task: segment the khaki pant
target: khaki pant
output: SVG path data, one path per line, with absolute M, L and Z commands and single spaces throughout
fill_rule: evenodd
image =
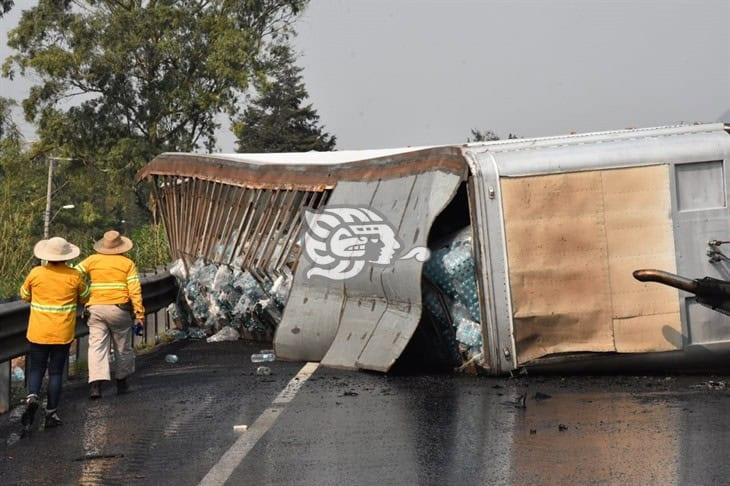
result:
M 133 321 L 130 314 L 114 305 L 94 305 L 89 307 L 89 339 L 88 360 L 89 382 L 100 380 L 110 380 L 110 346 L 114 346 L 115 361 L 114 366 L 114 374 L 116 379 L 122 379 L 133 373 L 135 368 L 135 358 L 132 346 L 132 329 Z

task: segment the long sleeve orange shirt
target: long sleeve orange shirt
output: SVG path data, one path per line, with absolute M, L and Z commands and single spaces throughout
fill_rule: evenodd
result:
M 145 312 L 143 305 L 141 286 L 136 266 L 132 260 L 122 255 L 93 254 L 77 265 L 76 270 L 89 277 L 91 294 L 88 302 L 88 306 L 110 304 L 123 304 L 131 301 L 136 319 L 144 320 Z
M 20 289 L 20 297 L 30 303 L 30 315 L 27 333 L 27 338 L 30 342 L 38 344 L 68 344 L 74 339 L 76 322 L 77 304 L 85 302 L 89 295 L 89 290 L 86 284 L 77 271 L 63 263 L 50 263 L 46 266 L 40 266 L 33 268 L 26 278 Z

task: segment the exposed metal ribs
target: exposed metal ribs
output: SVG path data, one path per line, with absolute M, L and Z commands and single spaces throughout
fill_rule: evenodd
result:
M 265 189 L 240 186 L 182 176 L 156 175 L 150 177 L 158 209 L 164 223 L 173 258 L 181 258 L 188 264 L 199 258 L 248 270 L 258 279 L 271 281 L 277 277 L 293 252 L 301 229 L 304 208 L 318 209 L 325 204 L 331 193 L 330 189 L 301 190 L 287 189 Z

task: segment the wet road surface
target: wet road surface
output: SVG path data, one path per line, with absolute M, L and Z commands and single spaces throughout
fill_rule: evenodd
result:
M 318 368 L 287 403 L 271 404 L 302 368 L 302 363 L 271 362 L 272 376 L 257 376 L 248 356 L 260 348 L 259 344 L 186 342 L 174 351 L 180 358 L 179 364 L 164 363 L 164 353 L 144 359 L 135 378 L 135 393 L 117 398 L 110 388 L 102 400 L 89 403 L 84 386 L 72 385 L 66 390 L 61 408 L 65 424 L 62 428 L 39 432 L 12 445 L 0 444 L 0 484 L 198 484 L 246 432 L 234 432 L 233 425 L 261 423 L 273 406 L 279 413 L 247 451 L 237 456 L 227 484 L 544 484 L 569 483 L 642 484 L 726 484 L 730 469 L 726 459 L 730 450 L 730 392 L 720 384 L 707 387 L 706 381 L 725 382 L 723 377 L 526 377 L 502 379 L 436 375 L 399 377 Z M 0 436 L 5 439 L 20 426 L 8 414 L 0 418 Z

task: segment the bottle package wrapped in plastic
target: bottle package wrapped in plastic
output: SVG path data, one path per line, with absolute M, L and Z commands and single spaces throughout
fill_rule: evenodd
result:
M 194 318 L 197 322 L 204 322 L 207 320 L 209 313 L 206 291 L 199 281 L 191 279 L 184 287 L 184 294 L 186 302 Z
M 182 259 L 176 259 L 171 265 L 169 269 L 170 274 L 172 275 L 180 282 L 187 280 L 188 274 Z
M 454 325 L 456 329 L 456 340 L 468 348 L 481 348 L 482 342 L 481 327 L 479 323 L 471 319 L 469 312 L 462 304 L 455 302 L 451 307 L 451 313 Z
M 261 331 L 269 330 L 271 319 L 262 320 L 255 312 L 273 305 L 279 312 L 283 309 L 291 286 L 292 274 L 287 268 L 275 281 L 263 285 L 250 273 L 235 266 L 240 263 L 240 258 L 236 258 L 232 267 L 224 264 L 208 263 L 201 258 L 190 264 L 186 271 L 180 259 L 171 266 L 180 282 L 185 302 L 189 308 L 194 322 L 190 323 L 203 328 L 208 334 L 216 333 L 226 326 L 237 328 L 242 326 L 247 329 Z
M 471 227 L 466 227 L 446 239 L 432 251 L 431 256 L 424 266 L 424 273 L 429 280 L 437 286 L 443 296 L 456 332 L 456 339 L 464 359 L 468 360 L 482 352 L 482 341 L 480 319 L 480 309 L 472 244 Z M 432 313 L 436 319 L 446 319 L 443 308 L 434 295 L 429 296 L 429 292 L 424 292 L 424 304 Z
M 240 335 L 237 330 L 230 326 L 223 326 L 220 331 L 211 336 L 207 338 L 207 342 L 213 342 L 234 341 L 239 339 Z

